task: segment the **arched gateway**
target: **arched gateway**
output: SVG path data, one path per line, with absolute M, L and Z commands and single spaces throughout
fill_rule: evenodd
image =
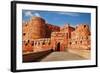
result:
M 57 43 L 55 50 L 58 51 L 60 51 L 60 43 L 61 42 Z

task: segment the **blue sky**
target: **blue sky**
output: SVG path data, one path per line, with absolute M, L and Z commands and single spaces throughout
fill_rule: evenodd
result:
M 70 24 L 74 26 L 76 26 L 78 24 L 88 24 L 90 27 L 91 23 L 91 14 L 89 13 L 85 13 L 71 12 L 63 12 L 49 11 L 44 11 L 30 10 L 23 10 L 22 13 L 22 18 L 23 22 L 25 22 L 29 20 L 32 16 L 36 16 L 41 17 L 46 20 L 46 22 L 54 25 L 61 26 L 65 25 L 66 24 Z

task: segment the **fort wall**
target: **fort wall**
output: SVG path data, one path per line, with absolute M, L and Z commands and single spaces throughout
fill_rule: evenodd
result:
M 62 27 L 56 26 L 52 24 L 46 23 L 44 19 L 40 17 L 32 17 L 28 22 L 23 24 L 23 31 L 22 29 L 23 33 L 22 34 L 23 42 L 22 49 L 23 47 L 23 52 L 36 52 L 48 50 L 53 49 L 55 51 L 67 51 L 69 49 L 89 50 L 91 49 L 90 45 L 91 47 L 91 34 L 89 26 L 86 24 L 80 24 L 75 27 L 70 26 L 72 25 L 66 24 Z

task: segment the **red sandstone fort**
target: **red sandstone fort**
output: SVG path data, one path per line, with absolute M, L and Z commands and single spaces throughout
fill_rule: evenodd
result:
M 22 38 L 23 38 L 22 42 L 23 46 L 22 45 L 23 51 L 23 53 L 30 52 L 37 52 L 44 51 L 52 49 L 54 51 L 68 51 L 69 49 L 76 50 L 74 49 L 79 50 L 90 50 L 91 48 L 91 34 L 89 26 L 86 24 L 79 24 L 74 27 L 70 26 L 72 25 L 66 24 L 62 27 L 56 26 L 55 25 L 46 23 L 44 19 L 40 17 L 32 17 L 28 22 L 24 23 L 23 24 L 23 29 Z

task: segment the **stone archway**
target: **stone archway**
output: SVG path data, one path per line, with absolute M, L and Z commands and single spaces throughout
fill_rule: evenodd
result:
M 56 46 L 56 51 L 60 51 L 60 46 L 61 46 L 59 41 Z

